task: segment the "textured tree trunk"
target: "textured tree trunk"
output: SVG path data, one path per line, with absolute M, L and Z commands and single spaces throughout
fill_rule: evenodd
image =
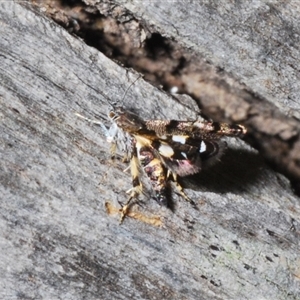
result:
M 178 87 L 180 91 L 191 96 L 169 95 L 140 78 L 129 90 L 123 100 L 124 92 L 140 74 L 117 64 L 93 47 L 87 45 L 88 31 L 80 39 L 75 35 L 76 27 L 84 28 L 84 20 L 72 10 L 72 17 L 56 7 L 54 1 L 46 1 L 39 6 L 17 1 L 0 3 L 0 25 L 1 177 L 0 277 L 1 299 L 300 299 L 299 221 L 300 217 L 299 198 L 294 195 L 288 179 L 265 165 L 264 158 L 281 171 L 298 187 L 299 119 L 299 23 L 297 3 L 277 1 L 271 5 L 259 0 L 247 5 L 238 2 L 220 1 L 201 4 L 197 1 L 156 1 L 121 1 L 101 2 L 86 0 L 85 12 L 101 13 L 104 22 L 127 24 L 139 32 L 136 38 L 142 44 L 159 34 L 172 53 L 169 59 L 158 51 L 156 61 L 148 56 L 133 57 L 133 47 L 122 44 L 118 51 L 112 35 L 100 41 L 105 53 L 117 53 L 124 64 L 144 73 L 154 83 L 161 81 L 165 88 Z M 100 128 L 77 117 L 76 113 L 109 124 L 107 112 L 114 101 L 134 110 L 144 119 L 195 119 L 200 108 L 205 115 L 219 121 L 236 121 L 247 126 L 249 133 L 244 140 L 228 140 L 228 148 L 220 163 L 196 176 L 182 180 L 186 192 L 195 203 L 195 208 L 179 196 L 173 188 L 171 209 L 160 207 L 151 197 L 150 187 L 145 178 L 145 193 L 123 224 L 119 226 L 118 204 L 127 200 L 125 191 L 131 187 L 130 174 L 122 172 L 126 167 L 118 155 L 115 160 L 110 160 L 110 148 Z M 178 72 L 174 72 L 182 56 L 190 58 Z M 104 23 L 91 22 L 99 27 L 105 33 Z M 68 31 L 53 21 L 50 17 L 67 27 Z M 249 143 L 261 151 L 261 155 Z

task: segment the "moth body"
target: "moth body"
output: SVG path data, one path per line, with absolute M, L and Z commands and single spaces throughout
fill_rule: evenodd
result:
M 154 197 L 161 205 L 168 205 L 167 194 L 167 189 L 169 178 L 174 181 L 180 193 L 186 200 L 190 201 L 177 181 L 177 175 L 182 177 L 201 172 L 204 165 L 209 165 L 220 159 L 226 147 L 226 143 L 220 139 L 225 136 L 236 137 L 243 136 L 246 132 L 245 127 L 237 124 L 231 125 L 224 123 L 211 122 L 202 120 L 190 121 L 164 120 L 149 120 L 145 121 L 135 114 L 121 107 L 117 107 L 108 114 L 112 124 L 110 128 L 105 130 L 106 137 L 108 142 L 112 143 L 114 151 L 118 148 L 120 151 L 124 152 L 126 157 L 130 159 L 132 180 L 133 188 L 129 190 L 130 196 L 122 211 L 121 221 L 128 212 L 130 202 L 142 192 L 142 185 L 140 181 L 140 174 L 139 169 L 142 169 L 149 179 L 154 193 Z

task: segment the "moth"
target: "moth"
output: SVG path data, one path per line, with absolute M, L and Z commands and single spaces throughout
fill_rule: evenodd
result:
M 129 198 L 121 210 L 120 223 L 128 213 L 131 204 L 142 192 L 142 184 L 140 178 L 140 170 L 143 170 L 150 181 L 155 199 L 160 205 L 168 206 L 167 190 L 169 181 L 173 180 L 180 194 L 188 201 L 193 202 L 185 193 L 182 187 L 178 182 L 177 177 L 182 177 L 198 173 L 202 170 L 204 166 L 212 164 L 220 158 L 226 147 L 226 143 L 220 139 L 223 137 L 242 137 L 246 132 L 246 128 L 238 124 L 232 124 L 220 123 L 203 120 L 188 121 L 168 120 L 144 120 L 136 114 L 119 106 L 109 111 L 108 117 L 112 125 L 108 128 L 101 122 L 91 121 L 100 125 L 106 137 L 107 142 L 111 143 L 113 153 L 118 149 L 124 153 L 125 160 L 129 160 L 132 179 L 132 188 L 127 191 Z M 90 121 L 92 120 L 83 117 L 77 114 L 79 116 Z

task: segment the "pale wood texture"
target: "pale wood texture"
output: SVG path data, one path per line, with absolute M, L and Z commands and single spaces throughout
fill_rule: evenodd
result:
M 195 177 L 183 181 L 188 195 L 196 202 L 196 209 L 173 193 L 174 211 L 159 207 L 147 193 L 133 210 L 157 221 L 155 226 L 129 217 L 119 226 L 117 215 L 107 215 L 104 205 L 106 201 L 116 206 L 126 199 L 125 191 L 131 186 L 130 176 L 122 171 L 126 166 L 119 160 L 109 160 L 109 147 L 100 129 L 76 117 L 75 112 L 107 122 L 109 102 L 120 101 L 126 88 L 138 75 L 121 67 L 29 6 L 23 6 L 15 2 L 0 2 L 0 48 L 1 154 L 0 281 L 1 299 L 12 299 L 300 299 L 299 221 L 300 217 L 299 199 L 293 194 L 285 177 L 269 169 L 257 152 L 240 140 L 228 140 L 229 148 L 219 164 Z M 177 118 L 179 113 L 183 119 L 196 117 L 193 102 L 187 97 L 171 97 L 140 79 L 128 92 L 125 103 L 145 118 Z

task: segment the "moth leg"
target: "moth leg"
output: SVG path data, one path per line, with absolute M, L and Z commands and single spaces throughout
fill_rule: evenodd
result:
M 125 193 L 130 194 L 128 199 L 124 206 L 122 207 L 121 212 L 120 223 L 122 223 L 125 217 L 128 213 L 133 200 L 137 198 L 142 192 L 142 185 L 139 179 L 139 162 L 135 152 L 134 153 L 130 161 L 130 165 L 132 180 L 132 185 L 134 186 Z
M 122 159 L 123 164 L 124 163 L 128 163 L 130 160 L 130 159 L 129 155 L 125 154 Z M 124 170 L 131 168 L 129 167 Z
M 117 147 L 116 143 L 111 143 L 110 148 L 110 153 L 112 160 L 115 156 Z
M 145 166 L 143 163 L 144 162 L 148 160 L 142 160 L 142 163 L 145 172 L 149 179 L 153 190 L 155 194 L 154 197 L 157 202 L 162 205 L 167 206 L 168 206 L 167 191 L 167 178 L 165 169 L 163 165 L 159 159 L 151 157 L 151 152 L 147 151 L 146 147 L 142 152 L 144 154 L 149 153 L 148 157 L 152 158 L 151 159 Z
M 162 205 L 168 206 L 167 193 L 167 181 L 166 170 L 161 160 L 156 157 L 155 151 L 151 145 L 150 147 L 149 141 L 141 138 L 142 137 L 137 137 L 137 151 L 139 160 L 143 169 L 145 173 L 149 179 L 154 193 L 154 197 L 157 202 Z
M 126 173 L 129 169 L 130 171 L 130 165 L 124 169 L 123 172 Z
M 167 177 L 168 177 L 172 176 L 174 183 L 178 191 L 183 198 L 187 201 L 193 204 L 194 203 L 192 199 L 188 197 L 184 191 L 183 187 L 180 185 L 177 179 L 177 174 L 172 172 L 168 170 L 168 174 Z

